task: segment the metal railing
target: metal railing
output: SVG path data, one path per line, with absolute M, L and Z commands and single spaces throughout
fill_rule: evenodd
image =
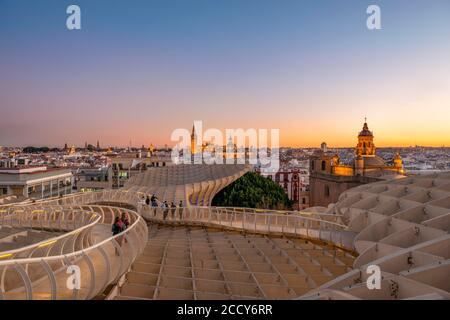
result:
M 47 239 L 43 241 L 10 251 L 0 252 L 0 299 L 90 299 L 103 292 L 108 285 L 115 284 L 122 275 L 128 270 L 135 259 L 144 249 L 148 236 L 147 226 L 143 218 L 134 211 L 122 208 L 91 205 L 77 205 L 69 206 L 55 205 L 53 201 L 61 201 L 61 197 L 57 199 L 22 207 L 1 208 L 4 226 L 20 227 L 26 230 L 52 230 L 69 231 L 59 236 Z M 119 235 L 111 236 L 111 225 L 115 217 L 121 215 L 126 212 L 130 219 L 130 226 Z M 81 202 L 87 201 L 86 196 L 75 195 L 61 202 L 77 200 Z M 97 197 L 91 194 L 87 198 Z M 41 205 L 46 208 L 37 209 Z
M 243 231 L 297 236 L 329 242 L 348 250 L 353 250 L 353 233 L 345 230 L 346 226 L 338 222 L 341 215 L 313 214 L 302 212 L 254 209 L 246 208 L 203 207 L 199 206 L 166 208 L 147 206 L 143 200 L 148 194 L 124 190 L 105 190 L 98 192 L 80 193 L 36 201 L 28 205 L 12 205 L 0 206 L 2 224 L 27 228 L 64 232 L 64 234 L 9 252 L 0 252 L 0 299 L 90 299 L 103 292 L 108 285 L 115 284 L 122 275 L 128 270 L 135 259 L 143 250 L 148 238 L 148 231 L 145 220 L 166 223 L 186 224 L 225 228 Z M 130 216 L 131 224 L 125 231 L 115 236 L 108 235 L 114 218 L 124 212 Z M 76 275 L 66 273 L 74 268 L 80 271 L 79 283 L 74 280 Z M 123 208 L 118 204 L 123 204 L 136 208 L 137 212 Z M 110 203 L 113 205 L 100 205 L 103 203 Z
M 141 203 L 138 207 L 138 212 L 147 220 L 156 222 L 188 224 L 216 227 L 220 227 L 243 231 L 258 233 L 276 234 L 298 236 L 311 239 L 329 242 L 336 246 L 349 250 L 354 250 L 353 241 L 354 233 L 346 230 L 346 226 L 341 224 L 313 217 L 289 214 L 284 214 L 276 212 L 248 212 L 241 209 L 213 207 L 174 207 L 165 208 L 148 206 Z
M 11 250 L 1 251 L 1 257 L 11 259 L 44 256 L 48 256 L 53 254 L 58 247 L 58 254 L 61 254 L 84 249 L 92 244 L 92 230 L 96 224 L 103 220 L 101 215 L 89 210 L 82 210 L 74 208 L 53 207 L 49 207 L 45 209 L 35 209 L 28 207 L 11 207 L 6 210 L 4 209 L 0 210 L 0 226 L 5 227 L 16 228 L 18 233 L 27 233 L 28 238 L 33 237 L 42 238 L 26 246 Z M 51 233 L 64 233 L 58 236 L 50 237 Z M 46 234 L 39 233 L 39 231 L 50 231 Z M 44 240 L 40 235 L 47 235 Z
M 234 211 L 238 212 L 255 213 L 269 213 L 285 215 L 299 215 L 307 217 L 313 217 L 317 219 L 330 221 L 332 222 L 339 223 L 344 215 L 339 214 L 319 213 L 315 212 L 301 211 L 285 210 L 263 209 L 256 208 L 236 207 L 212 207 L 217 208 Z
M 125 203 L 137 208 L 138 213 L 142 215 L 146 220 L 155 221 L 176 221 L 186 223 L 199 223 L 204 225 L 228 227 L 238 230 L 253 232 L 278 233 L 288 235 L 302 236 L 302 237 L 325 241 L 348 250 L 354 250 L 353 241 L 354 233 L 346 230 L 346 225 L 336 222 L 341 221 L 342 215 L 289 211 L 270 210 L 247 208 L 239 208 L 196 206 L 161 209 L 161 202 L 158 202 L 158 207 L 148 207 L 143 200 L 147 195 L 146 193 L 126 190 L 106 190 L 99 192 L 78 194 L 54 200 L 60 203 L 89 203 L 102 202 Z M 154 208 L 157 214 L 149 213 Z M 182 212 L 181 219 L 178 212 Z M 170 218 L 174 212 L 174 218 Z

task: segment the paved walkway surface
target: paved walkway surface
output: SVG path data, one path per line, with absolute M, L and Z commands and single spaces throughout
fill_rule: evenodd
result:
M 115 299 L 291 299 L 297 297 L 322 284 L 350 270 L 354 259 L 351 255 L 340 249 L 326 246 L 320 246 L 308 241 L 296 238 L 266 236 L 268 235 L 244 235 L 237 232 L 201 227 L 175 226 L 150 224 L 149 239 L 143 254 L 134 263 Z

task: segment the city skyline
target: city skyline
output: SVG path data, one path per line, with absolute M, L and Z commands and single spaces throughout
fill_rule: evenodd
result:
M 176 1 L 108 1 L 106 12 L 101 2 L 77 1 L 82 13 L 82 30 L 68 31 L 65 26 L 67 1 L 46 1 L 44 5 L 22 1 L 2 0 L 0 4 L 0 70 L 0 146 L 61 146 L 65 143 L 83 146 L 86 141 L 94 145 L 98 139 L 102 146 L 128 146 L 131 139 L 133 146 L 173 146 L 169 136 L 175 128 L 190 128 L 194 120 L 203 119 L 206 128 L 280 129 L 280 145 L 287 147 L 319 147 L 324 140 L 330 147 L 353 147 L 365 116 L 374 135 L 377 147 L 403 147 L 419 145 L 433 147 L 450 146 L 450 129 L 447 116 L 450 103 L 450 41 L 450 3 L 446 1 L 376 1 L 382 11 L 382 30 L 369 31 L 366 27 L 366 8 L 372 1 L 348 1 L 342 4 L 332 1 L 298 2 L 215 1 L 213 6 L 209 1 L 188 2 Z
M 153 142 L 141 144 L 133 144 L 128 143 L 127 145 L 109 144 L 101 144 L 99 149 L 94 142 L 86 141 L 78 144 L 74 143 L 67 143 L 67 148 L 71 148 L 73 146 L 77 149 L 85 149 L 85 143 L 94 147 L 94 151 L 98 149 L 103 150 L 110 148 L 125 149 L 129 148 L 134 149 L 141 149 L 143 145 L 146 150 L 152 145 L 156 150 L 165 148 L 172 149 L 173 146 L 167 143 L 165 144 L 154 144 Z M 439 149 L 444 148 L 449 149 L 450 145 L 438 145 L 434 146 L 428 145 L 421 145 L 417 144 L 415 145 L 397 145 L 375 146 L 379 149 L 393 149 L 402 148 L 406 149 L 411 148 L 420 148 Z M 24 148 L 28 147 L 37 148 L 43 148 L 47 147 L 51 149 L 64 149 L 66 143 L 58 144 L 41 144 L 30 145 L 32 144 L 13 145 L 0 145 L 0 147 L 9 148 Z M 321 144 L 316 146 L 294 145 L 280 145 L 279 148 L 302 149 L 321 149 Z M 355 145 L 350 145 L 334 146 L 327 144 L 327 148 L 332 150 L 335 149 L 354 149 Z M 214 146 L 226 146 L 225 142 L 224 144 Z M 244 147 L 248 148 L 247 143 Z M 324 140 L 322 143 L 326 143 Z
M 293 310 L 275 305 L 285 301 L 376 300 L 450 300 L 450 30 L 450 0 L 40 0 L 0 0 L 0 270 L 0 300 L 131 301 L 179 301 L 163 307 L 164 317 L 223 318 L 228 316 L 273 317 L 296 315 L 300 309 L 292 304 Z M 330 308 L 311 308 L 317 316 Z M 347 307 L 346 317 L 359 315 Z M 80 309 L 82 317 L 91 312 Z

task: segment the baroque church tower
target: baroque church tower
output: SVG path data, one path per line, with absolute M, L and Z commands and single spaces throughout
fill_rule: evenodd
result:
M 344 191 L 362 184 L 400 177 L 404 175 L 403 163 L 400 155 L 396 154 L 390 165 L 384 159 L 376 154 L 376 149 L 374 143 L 374 135 L 369 129 L 366 118 L 362 130 L 358 135 L 358 142 L 355 148 L 355 156 L 352 162 L 346 163 L 341 163 L 339 155 L 328 150 L 322 146 L 321 150 L 317 150 L 310 158 L 310 205 L 327 207 L 331 203 L 336 203 L 340 195 Z
M 357 156 L 375 156 L 376 152 L 376 150 L 375 146 L 373 142 L 374 137 L 372 132 L 371 132 L 368 127 L 367 120 L 366 118 L 365 120 L 362 131 L 361 130 L 358 136 L 358 143 L 355 150 Z

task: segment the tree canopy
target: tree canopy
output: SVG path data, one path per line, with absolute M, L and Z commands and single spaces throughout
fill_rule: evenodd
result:
M 24 150 L 21 150 L 25 153 L 45 153 L 50 151 L 50 148 L 48 147 L 36 147 L 28 146 L 22 149 Z
M 257 173 L 253 172 L 248 172 L 237 180 L 222 190 L 213 198 L 212 203 L 213 206 L 258 208 L 271 209 L 289 209 L 292 207 L 292 203 L 289 199 L 283 188 L 268 178 L 264 177 Z

